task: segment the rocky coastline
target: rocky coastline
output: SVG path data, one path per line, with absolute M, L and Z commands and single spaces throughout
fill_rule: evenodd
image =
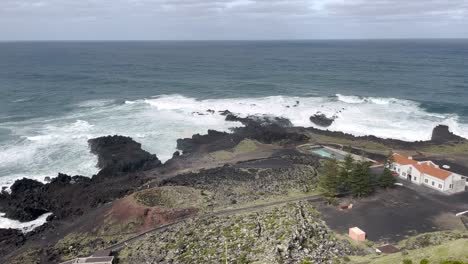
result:
M 141 144 L 128 137 L 114 135 L 89 140 L 90 151 L 98 157 L 99 172 L 91 177 L 65 175 L 60 173 L 47 184 L 26 178 L 16 181 L 11 187 L 11 192 L 1 191 L 0 196 L 0 212 L 4 212 L 8 218 L 24 221 L 30 221 L 47 212 L 53 213 L 48 223 L 30 234 L 24 234 L 18 230 L 0 229 L 0 258 L 10 252 L 21 247 L 28 239 L 37 237 L 46 230 L 55 228 L 64 221 L 72 221 L 78 217 L 85 215 L 94 209 L 140 190 L 155 178 L 147 171 L 167 172 L 172 169 L 173 164 L 218 151 L 234 148 L 244 139 L 254 140 L 260 144 L 274 144 L 282 147 L 288 155 L 277 155 L 289 165 L 284 168 L 270 169 L 241 167 L 242 165 L 227 165 L 223 167 L 194 172 L 180 173 L 170 178 L 159 181 L 157 186 L 183 186 L 212 192 L 212 206 L 223 206 L 254 201 L 263 195 L 281 195 L 291 188 L 302 188 L 306 192 L 309 184 L 317 174 L 315 169 L 320 165 L 317 158 L 300 154 L 292 150 L 290 146 L 296 146 L 308 142 L 310 133 L 330 137 L 349 140 L 360 140 L 378 143 L 394 148 L 413 150 L 426 146 L 441 144 L 459 144 L 467 141 L 449 131 L 449 127 L 441 125 L 435 128 L 431 140 L 415 142 L 379 138 L 374 136 L 357 137 L 349 134 L 313 128 L 293 127 L 289 120 L 282 118 L 265 116 L 259 117 L 240 117 L 227 110 L 223 114 L 227 121 L 240 122 L 242 126 L 234 127 L 231 133 L 209 130 L 206 135 L 195 134 L 191 138 L 177 139 L 177 149 L 181 152 L 175 152 L 173 158 L 163 164 L 156 156 L 142 149 Z M 285 253 L 283 248 L 272 248 L 281 259 L 292 254 L 294 261 L 304 257 L 303 253 Z M 315 115 L 314 120 L 324 127 L 330 126 L 333 121 Z M 243 196 L 230 190 L 243 187 Z M 331 250 L 326 259 L 331 258 L 336 252 Z M 329 244 L 330 248 L 335 248 L 338 244 Z M 186 232 L 186 230 L 177 230 L 174 232 Z M 287 243 L 296 243 L 295 239 Z M 346 246 L 339 246 L 341 251 Z M 317 118 L 323 119 L 320 123 Z

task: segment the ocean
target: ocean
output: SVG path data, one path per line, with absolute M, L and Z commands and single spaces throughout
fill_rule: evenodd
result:
M 157 155 L 163 161 L 169 159 L 176 148 L 176 140 L 197 133 L 206 133 L 208 129 L 227 131 L 237 124 L 224 121 L 224 117 L 218 114 L 208 114 L 206 110 L 227 110 L 244 115 L 275 115 L 289 118 L 295 126 L 313 126 L 308 117 L 319 111 L 328 115 L 336 114 L 338 118 L 329 129 L 360 135 L 371 135 L 415 141 L 429 139 L 433 127 L 438 124 L 448 124 L 453 132 L 468 138 L 468 40 L 380 40 L 324 41 L 232 41 L 160 42 L 0 42 L 0 186 L 9 186 L 17 179 L 24 177 L 43 180 L 45 176 L 55 176 L 59 172 L 89 176 L 97 172 L 95 156 L 90 153 L 87 144 L 89 138 L 114 134 L 130 136 L 142 144 L 144 149 Z

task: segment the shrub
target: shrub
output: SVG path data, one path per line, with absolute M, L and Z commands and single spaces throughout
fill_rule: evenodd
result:
M 403 262 L 403 264 L 412 264 L 413 263 L 411 259 L 404 259 Z
M 427 259 L 422 259 L 420 262 L 420 264 L 429 264 L 429 260 Z

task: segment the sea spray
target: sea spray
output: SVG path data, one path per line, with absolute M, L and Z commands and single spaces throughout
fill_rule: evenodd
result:
M 23 177 L 32 178 L 43 181 L 45 176 L 54 176 L 61 172 L 71 175 L 91 176 L 99 171 L 95 166 L 98 159 L 88 151 L 87 139 L 114 134 L 129 136 L 141 143 L 143 148 L 151 153 L 157 154 L 158 158 L 164 161 L 170 158 L 176 149 L 177 138 L 191 137 L 195 133 L 206 133 L 208 129 L 227 131 L 232 127 L 242 125 L 236 122 L 227 122 L 220 111 L 228 110 L 241 116 L 256 115 L 273 115 L 290 119 L 294 126 L 316 126 L 310 122 L 309 117 L 318 112 L 337 117 L 331 126 L 326 129 L 360 135 L 374 135 L 385 138 L 393 138 L 413 141 L 430 139 L 432 129 L 438 124 L 448 124 L 454 133 L 468 137 L 468 124 L 460 123 L 457 114 L 428 113 L 417 102 L 392 98 L 363 97 L 339 95 L 327 97 L 309 97 L 275 96 L 252 98 L 232 98 L 199 100 L 195 98 L 174 94 L 132 100 L 128 100 L 121 103 L 111 100 L 100 100 L 86 101 L 79 104 L 71 111 L 58 117 L 33 119 L 24 121 L 2 123 L 0 128 L 9 133 L 10 140 L 2 142 L 0 149 L 0 186 L 11 185 L 15 180 Z

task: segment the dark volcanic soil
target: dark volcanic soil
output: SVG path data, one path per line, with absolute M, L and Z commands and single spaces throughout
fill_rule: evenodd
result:
M 397 187 L 396 189 L 388 190 L 381 190 L 371 197 L 354 201 L 352 209 L 346 210 L 340 210 L 336 207 L 324 206 L 318 209 L 329 227 L 343 234 L 347 234 L 349 228 L 356 226 L 365 231 L 368 238 L 373 241 L 385 240 L 391 242 L 396 242 L 405 238 L 405 236 L 434 231 L 443 230 L 448 228 L 444 221 L 451 222 L 456 220 L 455 213 L 462 209 L 464 204 L 468 201 L 467 193 L 451 196 L 432 194 L 426 195 L 422 192 L 413 190 L 406 187 Z

